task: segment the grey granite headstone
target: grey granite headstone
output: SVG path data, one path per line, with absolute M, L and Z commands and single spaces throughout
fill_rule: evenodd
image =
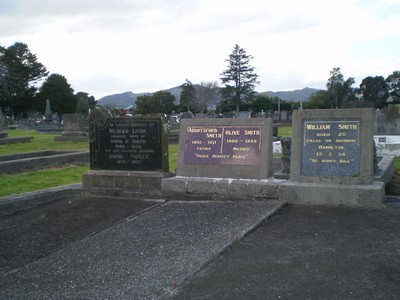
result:
M 56 141 L 83 141 L 88 139 L 87 134 L 88 133 L 84 132 L 83 119 L 82 115 L 79 113 L 70 113 L 68 114 L 64 114 L 63 117 L 63 132 L 62 130 L 61 136 L 57 136 L 53 139 Z
M 374 118 L 373 109 L 364 108 L 360 109 L 308 110 L 296 110 L 293 117 L 290 177 L 289 182 L 283 183 L 280 188 L 280 199 L 295 204 L 331 205 L 339 205 L 369 207 L 381 207 L 384 196 L 384 186 L 383 182 L 374 181 L 374 158 L 373 125 Z
M 292 148 L 291 180 L 302 182 L 319 182 L 347 184 L 371 184 L 373 179 L 373 109 L 342 109 L 340 110 L 299 110 L 294 112 Z

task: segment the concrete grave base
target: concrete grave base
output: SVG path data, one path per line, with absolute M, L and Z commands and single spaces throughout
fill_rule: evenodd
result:
M 119 196 L 124 193 L 132 195 L 161 196 L 161 183 L 164 178 L 172 176 L 174 174 L 167 172 L 121 171 L 97 170 L 91 170 L 82 175 L 82 185 L 83 189 L 95 194 L 97 190 L 110 196 Z
M 0 140 L 0 145 L 14 144 L 19 143 L 31 143 L 33 138 L 34 137 L 17 137 L 13 138 L 3 137 Z
M 239 179 L 221 178 L 191 177 L 176 176 L 178 177 L 165 178 L 162 182 L 162 191 L 165 196 L 173 196 L 174 198 L 191 199 L 196 199 L 200 198 L 204 200 L 255 200 L 278 199 L 278 190 L 279 184 L 284 181 L 274 179 L 262 180 Z
M 308 205 L 343 206 L 351 207 L 374 208 L 381 208 L 384 206 L 383 202 L 385 198 L 385 187 L 383 182 L 375 181 L 370 185 L 350 185 L 328 184 L 289 182 L 282 183 L 279 188 L 279 200 L 287 202 L 288 204 L 301 205 Z
M 88 136 L 86 135 L 80 134 L 78 135 L 66 135 L 56 136 L 54 137 L 54 141 L 61 141 L 61 142 L 65 141 L 69 142 L 82 141 L 88 141 Z

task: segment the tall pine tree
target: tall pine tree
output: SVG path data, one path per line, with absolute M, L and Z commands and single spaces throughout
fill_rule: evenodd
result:
M 257 81 L 258 75 L 254 71 L 254 67 L 250 66 L 249 62 L 253 57 L 247 54 L 245 50 L 236 44 L 234 47 L 232 52 L 226 61 L 228 64 L 227 69 L 220 74 L 220 79 L 225 86 L 226 87 L 221 88 L 221 95 L 224 102 L 232 104 L 235 108 L 237 115 L 238 113 L 240 104 L 254 95 L 254 88 L 259 82 Z

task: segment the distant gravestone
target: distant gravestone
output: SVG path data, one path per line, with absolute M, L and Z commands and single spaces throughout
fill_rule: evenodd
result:
M 290 181 L 282 185 L 282 198 L 292 203 L 303 204 L 309 203 L 335 205 L 341 204 L 357 206 L 379 206 L 382 202 L 384 191 L 383 182 L 373 182 L 374 170 L 373 109 L 360 109 L 314 110 L 300 110 L 294 111 L 291 154 Z
M 44 118 L 44 122 L 47 123 L 51 123 L 53 120 L 53 114 L 51 109 L 50 100 L 48 99 L 47 98 L 46 103 Z
M 273 197 L 267 181 L 261 181 L 272 177 L 272 118 L 263 118 L 261 119 L 204 119 L 182 120 L 179 142 L 177 169 L 175 178 L 169 178 L 163 181 L 163 189 L 167 192 L 175 193 L 182 192 L 192 195 L 198 195 L 202 197 L 235 198 L 245 198 L 251 195 L 255 197 Z
M 4 127 L 5 122 L 4 119 L 4 118 L 1 107 L 0 108 L 0 138 L 7 138 L 8 136 L 8 134 L 6 132 L 2 132 Z
M 90 125 L 90 164 L 91 170 L 83 176 L 83 186 L 86 188 L 95 188 L 118 189 L 128 190 L 135 193 L 150 194 L 161 194 L 161 179 L 173 175 L 169 173 L 168 150 L 168 141 L 166 121 L 162 115 L 137 117 L 111 117 L 100 110 L 93 110 L 89 118 Z
M 87 140 L 87 133 L 84 132 L 83 119 L 82 115 L 79 113 L 71 113 L 67 114 L 63 114 L 63 130 L 61 134 L 61 136 L 57 136 L 53 139 L 56 141 L 76 141 Z

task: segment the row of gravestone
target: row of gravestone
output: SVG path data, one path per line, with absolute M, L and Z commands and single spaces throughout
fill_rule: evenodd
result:
M 149 180 L 154 180 L 154 172 L 162 174 L 161 178 L 153 188 L 161 194 L 180 194 L 185 197 L 196 194 L 199 198 L 272 198 L 299 204 L 323 204 L 361 206 L 379 206 L 384 196 L 384 183 L 374 181 L 373 109 L 315 110 L 296 110 L 293 115 L 290 180 L 277 180 L 273 178 L 272 119 L 200 119 L 182 120 L 180 132 L 176 174 L 169 173 L 168 162 L 168 126 L 162 116 L 147 116 L 128 118 L 114 118 L 101 109 L 95 109 L 90 116 L 90 153 L 91 171 L 84 175 L 83 183 L 87 188 L 102 187 L 101 181 L 97 178 L 103 176 L 107 182 L 106 187 L 113 188 L 126 187 L 130 185 L 118 183 L 129 175 L 139 177 L 145 181 L 146 173 L 151 175 Z M 128 188 L 139 190 L 142 185 L 148 190 L 152 182 L 144 184 L 139 180 L 139 185 Z M 114 185 L 109 185 L 111 176 L 116 176 Z M 97 180 L 90 180 L 94 175 Z

